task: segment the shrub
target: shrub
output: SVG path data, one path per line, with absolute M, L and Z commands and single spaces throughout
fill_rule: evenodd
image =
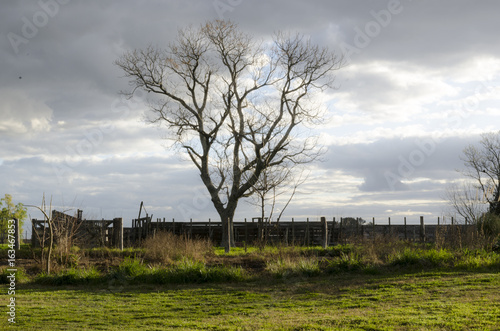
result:
M 490 213 L 485 213 L 477 224 L 478 226 L 479 231 L 484 231 L 484 233 L 491 236 L 496 237 L 500 235 L 500 216 Z
M 213 249 L 211 244 L 208 240 L 194 239 L 175 235 L 169 232 L 162 232 L 153 237 L 146 239 L 142 246 L 145 248 L 145 258 L 153 262 L 157 262 L 169 264 L 185 259 L 197 261 L 205 261 L 206 256 L 213 253 Z
M 93 267 L 82 269 L 71 268 L 64 270 L 55 274 L 48 275 L 44 273 L 42 273 L 36 276 L 34 281 L 35 283 L 51 285 L 71 285 L 86 284 L 97 283 L 102 280 L 102 276 L 100 272 Z
M 241 281 L 246 278 L 244 271 L 240 268 L 221 266 L 208 267 L 203 262 L 185 259 L 166 267 L 157 267 L 155 268 L 146 266 L 137 259 L 127 259 L 117 268 L 108 274 L 108 282 L 129 283 L 165 284 L 172 283 L 196 283 Z
M 15 276 L 15 280 L 16 284 L 26 282 L 30 279 L 23 268 L 16 268 Z M 7 268 L 0 270 L 0 284 L 9 284 L 12 280 L 8 277 L 12 274 Z
M 396 252 L 389 259 L 390 265 L 409 266 L 434 267 L 446 267 L 451 265 L 454 258 L 454 254 L 448 250 L 444 249 L 413 249 L 405 248 L 404 250 Z
M 494 242 L 492 247 L 493 251 L 500 253 L 500 235 L 496 238 L 495 242 Z
M 363 263 L 359 255 L 355 253 L 351 253 L 347 254 L 343 253 L 340 256 L 330 261 L 328 261 L 325 267 L 325 271 L 328 273 L 334 273 L 355 271 L 368 268 L 368 266 Z
M 158 271 L 162 276 L 162 283 L 194 283 L 217 282 L 221 282 L 240 281 L 246 279 L 244 271 L 240 268 L 224 266 L 217 266 L 207 267 L 203 262 L 185 259 L 179 263 L 159 271 Z
M 488 252 L 485 250 L 476 250 L 472 251 L 468 250 L 464 250 L 458 261 L 455 263 L 455 267 L 471 271 L 476 270 L 500 270 L 500 254 L 493 252 Z
M 108 280 L 112 281 L 113 280 L 120 280 L 124 281 L 125 280 L 130 281 L 136 279 L 138 279 L 149 271 L 147 267 L 142 264 L 141 261 L 135 258 L 134 259 L 130 258 L 125 258 L 125 260 L 116 268 L 110 271 L 107 276 Z
M 94 258 L 110 259 L 117 258 L 134 258 L 137 256 L 142 256 L 145 250 L 142 248 L 126 248 L 122 250 L 117 248 L 101 247 L 92 248 L 81 250 L 82 255 L 87 257 Z
M 281 258 L 274 260 L 269 260 L 266 264 L 266 270 L 272 275 L 277 278 L 284 278 L 292 276 L 315 276 L 320 274 L 321 272 L 318 262 L 316 258 L 306 258 L 302 257 L 297 259 L 285 258 Z

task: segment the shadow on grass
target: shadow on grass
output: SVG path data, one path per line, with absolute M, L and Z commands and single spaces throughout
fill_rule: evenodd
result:
M 375 259 L 369 260 L 351 246 L 339 246 L 325 249 L 318 248 L 294 249 L 289 251 L 272 250 L 263 256 L 253 252 L 244 258 L 235 256 L 217 257 L 216 263 L 208 264 L 204 262 L 185 259 L 169 266 L 152 266 L 134 258 L 126 258 L 117 266 L 106 272 L 99 271 L 95 267 L 81 268 L 71 268 L 49 275 L 41 273 L 30 279 L 19 269 L 17 279 L 26 286 L 88 286 L 120 292 L 125 288 L 141 285 L 161 286 L 165 285 L 200 284 L 251 284 L 258 287 L 262 284 L 278 284 L 285 282 L 295 283 L 315 281 L 315 278 L 327 281 L 337 281 L 342 278 L 351 279 L 366 279 L 389 278 L 399 275 L 429 273 L 481 273 L 500 272 L 500 254 L 482 250 L 453 252 L 443 249 L 406 248 L 394 251 L 381 262 L 375 263 Z M 0 273 L 0 283 L 9 284 L 8 271 L 4 269 Z

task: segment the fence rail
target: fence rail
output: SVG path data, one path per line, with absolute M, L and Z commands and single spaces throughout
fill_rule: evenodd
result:
M 438 239 L 446 240 L 458 234 L 471 234 L 478 229 L 473 225 L 454 224 L 453 219 L 451 224 L 442 224 L 438 218 L 437 224 L 425 224 L 424 217 L 420 217 L 420 224 L 407 224 L 404 217 L 404 224 L 393 224 L 389 217 L 388 224 L 376 224 L 375 220 L 368 224 L 362 224 L 356 219 L 351 218 L 339 219 L 322 217 L 320 221 L 295 221 L 292 217 L 291 221 L 267 222 L 260 222 L 260 218 L 253 218 L 249 221 L 234 221 L 233 226 L 233 240 L 236 245 L 251 244 L 259 242 L 263 239 L 269 243 L 281 243 L 287 245 L 320 245 L 324 246 L 347 242 L 353 238 L 367 240 L 383 236 L 388 236 L 405 240 L 424 242 L 434 242 Z M 132 227 L 123 227 L 123 218 L 116 218 L 112 220 L 82 220 L 80 211 L 76 218 L 53 210 L 53 224 L 60 238 L 71 237 L 75 244 L 90 247 L 100 247 L 104 246 L 121 248 L 125 246 L 132 247 L 140 245 L 146 238 L 153 236 L 160 232 L 167 232 L 191 238 L 205 238 L 210 240 L 215 244 L 220 244 L 222 240 L 222 222 L 192 222 L 178 222 L 173 219 L 169 221 L 158 218 L 154 221 L 148 216 L 132 220 Z M 47 222 L 40 220 L 32 220 L 32 246 L 39 246 L 48 239 L 48 227 Z
M 435 242 L 438 236 L 443 239 L 453 235 L 458 231 L 465 234 L 476 229 L 475 225 L 455 224 L 443 224 L 438 219 L 438 224 L 425 224 L 424 218 L 420 217 L 420 224 L 406 224 L 406 218 L 404 224 L 392 224 L 390 220 L 388 224 L 377 224 L 373 222 L 369 224 L 344 224 L 342 219 L 337 221 L 333 217 L 329 221 L 323 218 L 326 225 L 320 221 L 293 221 L 282 221 L 270 223 L 264 222 L 259 229 L 259 221 L 236 221 L 233 224 L 234 241 L 238 245 L 245 243 L 253 243 L 259 241 L 259 233 L 262 232 L 266 241 L 272 243 L 280 243 L 292 245 L 330 245 L 346 242 L 352 238 L 373 239 L 380 236 L 389 236 L 405 240 L 425 242 Z M 192 238 L 206 238 L 217 244 L 222 241 L 222 224 L 218 222 L 193 222 L 192 220 L 188 222 L 168 221 L 164 218 L 154 221 L 147 219 L 131 228 L 125 228 L 124 238 L 127 246 L 132 246 L 137 244 L 141 241 L 160 232 L 167 232 Z
M 51 219 L 55 244 L 70 244 L 74 242 L 87 247 L 100 247 L 105 246 L 123 248 L 123 222 L 122 218 L 116 218 L 112 220 L 81 220 L 81 211 L 78 211 L 78 217 L 71 216 L 54 210 Z M 49 239 L 49 223 L 45 220 L 40 220 L 32 219 L 32 232 L 31 243 L 33 247 L 45 246 Z

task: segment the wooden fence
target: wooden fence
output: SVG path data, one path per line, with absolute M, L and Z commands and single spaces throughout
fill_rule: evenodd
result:
M 377 224 L 373 222 L 369 224 L 344 224 L 342 219 L 338 220 L 322 218 L 324 223 L 316 221 L 295 221 L 292 217 L 291 221 L 283 221 L 270 223 L 264 222 L 262 231 L 267 242 L 272 243 L 282 243 L 288 245 L 333 245 L 339 243 L 345 243 L 354 238 L 371 239 L 382 236 L 389 236 L 403 240 L 426 242 L 435 242 L 438 236 L 444 240 L 459 233 L 464 234 L 477 230 L 474 225 L 440 224 L 439 219 L 437 224 L 425 224 L 424 217 L 420 217 L 420 224 L 406 224 L 406 218 L 404 224 L 391 224 L 390 219 L 388 224 Z M 127 246 L 133 246 L 137 245 L 146 238 L 160 232 L 167 232 L 191 238 L 204 238 L 209 239 L 215 244 L 220 244 L 222 240 L 222 224 L 218 222 L 192 222 L 178 222 L 174 220 L 168 221 L 164 218 L 153 221 L 148 217 L 139 222 L 133 221 L 134 227 L 124 229 L 124 236 Z M 259 238 L 259 218 L 254 218 L 250 221 L 234 221 L 234 240 L 237 245 L 250 244 L 257 242 Z
M 54 240 L 55 244 L 73 244 L 85 247 L 110 247 L 123 248 L 123 222 L 122 218 L 116 218 L 112 220 L 82 220 L 80 209 L 76 217 L 53 210 L 51 218 L 53 226 Z M 49 239 L 49 227 L 46 220 L 40 220 L 32 219 L 32 235 L 31 242 L 33 247 L 40 247 L 42 243 L 46 244 Z
M 260 218 L 253 218 L 249 221 L 235 221 L 233 226 L 234 242 L 238 245 L 258 243 L 262 235 L 267 243 L 279 243 L 287 245 L 333 245 L 361 239 L 366 240 L 382 237 L 398 238 L 402 240 L 425 242 L 434 242 L 438 239 L 445 240 L 459 236 L 468 236 L 473 238 L 477 233 L 477 228 L 473 225 L 441 224 L 439 220 L 437 224 L 425 224 L 424 217 L 420 217 L 420 224 L 406 224 L 406 217 L 403 224 L 392 224 L 390 218 L 388 224 L 376 224 L 375 220 L 368 224 L 362 224 L 353 218 L 339 219 L 332 218 L 328 219 L 322 217 L 320 222 L 307 219 L 303 221 L 295 221 L 292 217 L 291 221 L 267 222 L 259 222 Z M 86 247 L 114 247 L 118 248 L 139 246 L 145 239 L 161 232 L 167 232 L 191 238 L 203 238 L 211 240 L 216 246 L 222 242 L 222 222 L 192 222 L 178 222 L 174 220 L 168 221 L 164 218 L 153 221 L 152 217 L 148 216 L 132 220 L 132 227 L 123 228 L 123 218 L 116 218 L 112 220 L 81 220 L 81 210 L 76 217 L 53 211 L 52 218 L 56 244 L 69 240 L 74 244 Z M 32 220 L 32 245 L 35 247 L 48 240 L 48 224 L 43 220 Z

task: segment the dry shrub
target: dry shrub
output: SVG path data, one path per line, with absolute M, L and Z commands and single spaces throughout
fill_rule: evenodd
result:
M 204 262 L 206 257 L 211 254 L 213 254 L 212 244 L 208 240 L 187 238 L 186 236 L 178 236 L 168 232 L 162 232 L 146 239 L 143 244 L 145 251 L 145 258 L 151 261 L 166 264 L 171 264 L 177 261 L 185 260 L 185 259 Z
M 397 252 L 401 251 L 411 245 L 408 241 L 401 240 L 395 235 L 375 235 L 375 237 L 354 243 L 355 251 L 360 257 L 363 263 L 371 265 L 381 265 L 387 262 L 390 256 L 391 256 Z
M 461 225 L 453 225 L 449 226 L 438 227 L 436 231 L 436 236 L 435 245 L 437 249 L 442 248 L 455 250 L 470 249 L 480 249 L 491 248 L 493 241 L 491 236 L 490 236 L 481 229 L 475 226 L 469 226 L 465 227 Z

